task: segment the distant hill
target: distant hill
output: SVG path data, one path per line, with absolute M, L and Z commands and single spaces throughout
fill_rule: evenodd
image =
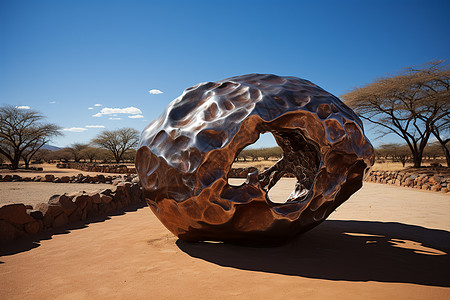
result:
M 46 144 L 47 145 L 42 146 L 41 149 L 44 149 L 52 151 L 56 151 L 61 149 L 61 148 L 54 146 Z

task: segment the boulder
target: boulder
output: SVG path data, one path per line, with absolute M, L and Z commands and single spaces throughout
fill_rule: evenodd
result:
M 431 186 L 431 191 L 437 192 L 441 190 L 441 186 L 438 184 L 434 184 L 436 185 Z
M 49 204 L 56 205 L 60 206 L 63 210 L 66 215 L 68 216 L 79 206 L 73 202 L 71 200 L 68 196 L 64 194 L 65 195 L 55 195 L 50 198 L 48 202 Z
M 101 198 L 99 193 L 95 192 L 91 193 L 88 193 L 88 195 L 93 203 L 94 203 L 98 204 L 102 202 Z
M 25 232 L 19 229 L 5 220 L 0 220 L 0 244 L 9 242 L 25 234 Z
M 51 174 L 47 174 L 47 176 L 46 174 L 43 181 L 46 182 L 53 182 L 53 181 L 55 178 L 55 176 Z
M 76 207 L 78 208 L 69 216 L 69 222 L 76 222 L 81 220 L 82 216 L 82 209 L 80 207 Z
M 53 226 L 54 228 L 63 226 L 69 223 L 69 220 L 66 214 L 61 214 L 54 218 Z
M 35 234 L 39 232 L 40 232 L 41 228 L 40 223 L 39 221 L 32 221 L 34 222 L 26 223 L 24 226 L 25 232 L 29 234 Z
M 60 182 L 63 183 L 68 183 L 70 181 L 70 177 L 68 176 L 63 176 L 60 178 Z
M 90 199 L 90 197 L 86 194 L 83 193 L 78 195 L 73 198 L 73 202 L 77 204 L 81 209 L 83 209 L 85 208 L 87 204 Z
M 34 220 L 26 211 L 26 206 L 23 204 L 10 204 L 4 206 L 0 208 L 0 219 L 2 219 L 12 224 L 19 226 L 19 227 L 27 223 L 34 221 Z
M 36 220 L 41 220 L 43 219 L 43 215 L 41 211 L 38 210 L 34 210 L 29 213 L 31 217 L 32 217 Z
M 113 199 L 112 197 L 108 195 L 103 194 L 99 197 L 101 198 L 101 202 L 104 204 L 106 204 L 110 203 Z

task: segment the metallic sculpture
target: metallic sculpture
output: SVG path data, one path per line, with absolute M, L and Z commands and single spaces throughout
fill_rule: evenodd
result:
M 162 116 L 149 124 L 142 132 L 140 146 L 136 156 L 136 166 L 148 205 L 167 228 L 181 239 L 188 241 L 220 241 L 244 244 L 274 244 L 283 242 L 317 225 L 362 186 L 363 179 L 373 164 L 374 152 L 372 145 L 364 135 L 362 123 L 355 113 L 337 98 L 309 81 L 293 77 L 281 77 L 273 75 L 251 74 L 224 79 L 220 81 L 201 83 L 185 90 L 182 95 L 169 104 Z M 283 158 L 272 167 L 260 174 L 256 172 L 249 174 L 245 183 L 237 187 L 228 184 L 228 173 L 235 158 L 243 148 L 257 141 L 260 133 L 271 132 L 284 153 Z M 292 173 L 297 179 L 296 187 L 285 203 L 272 203 L 267 195 L 268 191 L 286 173 Z

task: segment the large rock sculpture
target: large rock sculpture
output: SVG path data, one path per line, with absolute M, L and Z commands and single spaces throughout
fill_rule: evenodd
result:
M 136 166 L 148 205 L 164 225 L 182 240 L 191 241 L 220 241 L 244 244 L 274 244 L 283 242 L 317 225 L 362 186 L 363 179 L 373 163 L 374 152 L 371 144 L 364 135 L 362 123 L 355 113 L 337 98 L 309 81 L 293 77 L 281 77 L 273 75 L 250 74 L 212 82 L 201 83 L 185 90 L 182 95 L 169 104 L 162 116 L 149 124 L 142 133 L 140 144 L 136 157 Z M 271 132 L 284 153 L 283 158 L 272 167 L 259 174 L 255 172 L 249 175 L 246 182 L 240 186 L 231 186 L 228 182 L 228 173 L 235 158 L 243 148 L 257 141 L 260 133 Z M 296 189 L 285 203 L 273 203 L 268 196 L 268 190 L 286 173 L 292 173 L 297 179 Z

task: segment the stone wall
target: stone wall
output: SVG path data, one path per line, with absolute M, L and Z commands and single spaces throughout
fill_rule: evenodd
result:
M 138 176 L 136 175 L 120 175 L 106 176 L 99 174 L 94 176 L 79 174 L 75 176 L 64 176 L 58 177 L 51 174 L 44 175 L 40 176 L 28 177 L 23 177 L 16 174 L 14 175 L 0 175 L 0 182 L 42 182 L 65 183 L 105 183 L 110 184 L 116 181 L 121 181 L 129 179 Z
M 370 175 L 366 179 L 367 182 L 371 182 L 395 185 L 399 186 L 408 187 L 424 190 L 447 193 L 450 191 L 450 175 L 446 172 L 439 172 L 425 171 L 421 172 L 415 171 L 371 171 Z
M 125 165 L 106 165 L 91 163 L 58 163 L 56 168 L 67 168 L 74 169 L 91 172 L 109 173 L 130 174 L 136 174 L 136 169 L 133 167 L 129 167 Z
M 41 203 L 33 207 L 22 204 L 14 204 L 6 205 L 0 208 L 0 244 L 6 243 L 23 236 L 30 235 L 46 231 L 66 225 L 75 222 L 87 220 L 102 215 L 107 215 L 109 212 L 125 208 L 133 204 L 145 203 L 141 187 L 136 183 L 122 181 L 109 189 L 102 190 L 97 192 L 87 193 L 82 192 L 52 196 L 47 203 Z

